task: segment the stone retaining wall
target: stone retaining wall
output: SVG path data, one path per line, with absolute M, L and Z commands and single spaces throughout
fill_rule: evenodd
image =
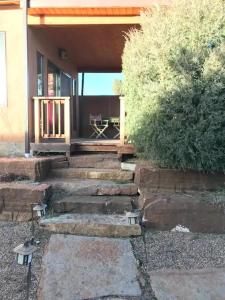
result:
M 147 227 L 153 228 L 159 230 L 170 230 L 179 224 L 189 228 L 192 232 L 225 233 L 225 215 L 224 211 L 225 199 L 225 194 L 220 197 L 220 203 L 215 202 L 215 192 L 209 192 L 225 188 L 225 178 L 224 174 L 207 174 L 199 172 L 163 169 L 159 169 L 148 167 L 137 166 L 135 173 L 135 182 L 139 189 L 140 193 L 138 204 L 143 213 L 143 219 Z
M 223 173 L 207 174 L 202 172 L 192 171 L 187 171 L 168 169 L 163 169 L 147 167 L 137 166 L 135 173 L 135 182 L 140 189 L 145 189 L 157 191 L 160 190 L 165 190 L 180 191 L 182 192 L 192 190 L 196 190 L 200 191 L 205 190 L 215 190 L 219 188 L 225 188 L 225 176 Z
M 12 220 L 23 221 L 31 218 L 31 204 L 46 203 L 49 199 L 51 195 L 51 189 L 50 185 L 46 184 L 26 183 L 28 184 L 15 182 L 11 183 L 0 183 L 0 220 Z
M 30 179 L 36 181 L 40 181 L 46 178 L 49 174 L 51 167 L 51 159 L 45 158 L 28 158 L 30 159 L 22 158 L 0 158 L 0 176 L 9 175 L 11 175 L 17 177 L 21 177 L 21 179 Z

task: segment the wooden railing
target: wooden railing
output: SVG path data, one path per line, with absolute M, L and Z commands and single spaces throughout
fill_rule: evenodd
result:
M 47 139 L 65 139 L 65 143 L 70 144 L 70 97 L 34 97 L 34 112 L 35 122 L 34 126 L 35 134 L 35 143 L 40 143 Z

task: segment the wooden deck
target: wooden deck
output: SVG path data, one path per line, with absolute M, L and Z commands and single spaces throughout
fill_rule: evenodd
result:
M 117 153 L 118 155 L 129 154 L 134 154 L 135 152 L 134 146 L 130 144 L 121 144 L 120 140 L 108 140 L 84 139 L 78 138 L 80 139 L 72 139 L 70 144 L 65 144 L 63 140 L 57 142 L 51 139 L 45 141 L 41 143 L 31 143 L 31 150 L 34 154 L 39 153 L 66 153 L 68 156 L 76 152 L 108 152 Z

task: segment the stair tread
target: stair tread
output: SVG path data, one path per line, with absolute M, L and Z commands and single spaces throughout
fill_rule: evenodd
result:
M 80 172 L 84 171 L 85 172 L 111 172 L 116 173 L 120 172 L 125 173 L 133 173 L 133 171 L 117 169 L 106 168 L 108 169 L 102 168 L 82 168 L 70 167 L 68 168 L 61 168 L 60 170 L 56 170 L 58 171 L 65 170 L 69 172 L 70 171 L 76 172 Z
M 82 159 L 91 158 L 89 159 L 93 158 L 108 159 L 116 159 L 118 160 L 117 154 L 112 153 L 100 154 L 102 153 L 98 153 L 96 154 L 79 154 L 73 155 L 69 157 L 69 161 L 71 159 Z
M 87 179 L 71 178 L 67 178 L 64 177 L 60 178 L 50 178 L 46 183 L 50 184 L 54 189 L 66 191 L 67 193 L 86 196 L 87 195 L 136 195 L 138 191 L 136 185 L 132 182 L 126 182 L 122 183 L 110 180 L 94 179 Z
M 126 211 L 131 211 L 132 207 L 131 200 L 132 202 L 132 197 L 126 196 L 81 196 L 73 195 L 56 200 L 51 204 L 55 212 L 60 213 L 82 213 L 102 214 L 119 213 L 123 213 Z
M 133 180 L 134 173 L 131 171 L 125 171 L 118 169 L 106 169 L 86 168 L 62 168 L 60 169 L 56 169 L 52 170 L 52 176 L 59 177 L 67 177 L 71 178 L 76 177 L 74 178 L 93 179 L 114 180 L 121 181 L 128 181 Z
M 89 214 L 61 214 L 63 215 L 56 216 L 49 218 L 45 218 L 40 220 L 40 225 L 41 227 L 50 231 L 61 233 L 67 233 L 80 235 L 95 236 L 126 236 L 141 235 L 141 229 L 138 224 L 130 225 L 125 215 L 111 215 Z
M 90 196 L 84 196 L 75 195 L 71 196 L 68 196 L 61 199 L 54 201 L 57 202 L 67 202 L 80 203 L 80 202 L 84 203 L 88 202 L 93 203 L 104 203 L 108 201 L 131 201 L 132 197 L 130 196 L 94 196 L 88 195 Z

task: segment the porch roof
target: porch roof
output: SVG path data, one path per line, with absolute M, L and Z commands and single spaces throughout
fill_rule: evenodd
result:
M 29 15 L 34 15 L 63 16 L 67 15 L 74 16 L 136 16 L 140 15 L 140 11 L 144 8 L 149 8 L 155 5 L 168 5 L 172 0 L 111 0 L 108 1 L 104 0 L 63 0 L 65 1 L 57 0 L 30 0 L 29 11 L 28 10 Z
M 140 26 L 140 11 L 145 8 L 149 8 L 155 5 L 159 5 L 168 6 L 172 0 L 30 0 L 28 15 L 28 25 L 34 30 L 41 32 L 49 43 L 51 42 L 59 48 L 66 49 L 69 58 L 77 67 L 79 72 L 116 72 L 121 71 L 122 60 L 121 58 L 125 42 L 125 35 L 131 28 Z
M 121 72 L 122 59 L 121 58 L 125 42 L 125 33 L 129 31 L 133 26 L 137 27 L 137 25 L 129 24 L 103 24 L 98 25 L 90 25 L 64 26 L 57 26 L 32 27 L 31 29 L 34 33 L 42 36 L 47 42 L 57 46 L 57 48 L 62 48 L 66 50 L 70 61 L 75 65 L 76 65 L 79 72 Z

